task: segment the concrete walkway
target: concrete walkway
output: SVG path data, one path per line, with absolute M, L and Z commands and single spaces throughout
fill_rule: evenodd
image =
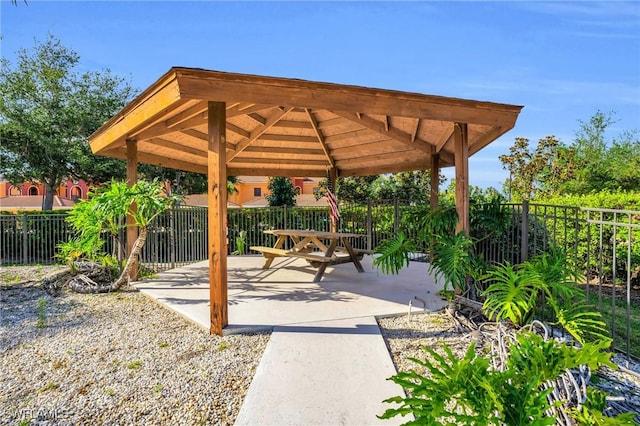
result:
M 396 372 L 374 316 L 406 313 L 411 299 L 415 311 L 422 310 L 422 302 L 415 300 L 415 295 L 424 300 L 426 310 L 434 311 L 443 308 L 444 302 L 435 294 L 440 288 L 426 272 L 427 265 L 415 262 L 395 276 L 382 275 L 372 268 L 370 256 L 364 256 L 365 273 L 358 273 L 350 263 L 328 268 L 321 283 L 312 283 L 314 271 L 301 259 L 278 259 L 271 270 L 261 270 L 263 258 L 258 255 L 228 258 L 229 290 L 229 326 L 224 330 L 229 333 L 252 329 L 269 328 L 273 331 L 237 419 L 236 425 L 344 425 L 399 424 L 410 420 L 404 417 L 381 421 L 377 416 L 391 405 L 381 403 L 384 399 L 401 394 L 402 389 L 386 379 Z M 157 279 L 136 283 L 141 291 L 206 329 L 209 325 L 208 286 L 208 264 L 204 262 L 162 273 Z

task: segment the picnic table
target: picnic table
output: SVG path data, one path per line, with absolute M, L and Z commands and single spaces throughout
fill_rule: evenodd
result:
M 277 236 L 277 240 L 273 247 L 257 246 L 251 246 L 250 249 L 262 253 L 266 260 L 263 269 L 269 269 L 275 257 L 296 257 L 306 259 L 311 266 L 318 268 L 313 281 L 319 283 L 328 265 L 352 262 L 358 272 L 365 272 L 360 261 L 367 250 L 354 249 L 348 239 L 364 237 L 364 235 L 351 233 L 327 232 L 309 230 L 279 229 L 277 230 L 267 230 L 263 232 Z M 289 238 L 294 246 L 290 248 L 283 248 Z

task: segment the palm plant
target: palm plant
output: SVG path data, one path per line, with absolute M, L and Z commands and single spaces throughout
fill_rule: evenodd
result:
M 69 216 L 69 221 L 77 232 L 77 236 L 70 241 L 61 245 L 62 255 L 70 263 L 79 258 L 86 258 L 90 260 L 96 260 L 102 256 L 101 249 L 103 243 L 101 239 L 101 233 L 106 230 L 113 236 L 117 236 L 124 223 L 123 219 L 127 215 L 131 216 L 135 225 L 139 230 L 138 236 L 122 270 L 117 280 L 109 286 L 102 290 L 107 291 L 115 291 L 127 283 L 130 272 L 139 254 L 145 243 L 149 227 L 154 219 L 176 203 L 177 197 L 166 194 L 162 185 L 157 181 L 150 182 L 140 181 L 129 188 L 125 182 L 113 181 L 96 192 L 89 200 L 78 203 L 72 210 Z

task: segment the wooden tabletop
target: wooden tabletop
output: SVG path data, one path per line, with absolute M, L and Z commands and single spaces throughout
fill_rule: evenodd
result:
M 331 239 L 345 238 L 364 237 L 364 234 L 329 232 L 310 230 L 286 229 L 278 229 L 274 230 L 265 230 L 264 233 L 271 234 L 279 236 L 286 235 L 290 236 L 307 237 L 311 237 Z

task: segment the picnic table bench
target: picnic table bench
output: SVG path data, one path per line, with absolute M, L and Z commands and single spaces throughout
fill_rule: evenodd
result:
M 278 257 L 294 257 L 306 259 L 314 267 L 318 267 L 313 282 L 320 281 L 328 265 L 335 264 L 353 262 L 358 272 L 365 272 L 360 262 L 366 250 L 354 249 L 348 239 L 364 237 L 360 234 L 327 232 L 308 230 L 279 229 L 263 231 L 278 237 L 273 247 L 259 246 L 251 246 L 250 249 L 262 253 L 266 260 L 263 269 L 269 269 L 274 259 Z M 291 239 L 294 245 L 288 249 L 283 248 L 287 239 Z M 339 257 L 338 253 L 347 253 Z

